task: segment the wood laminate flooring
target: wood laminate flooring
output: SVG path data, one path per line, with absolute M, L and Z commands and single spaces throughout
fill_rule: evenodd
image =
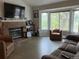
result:
M 32 37 L 34 38 L 29 38 L 21 40 L 17 39 L 19 40 L 16 40 L 15 45 L 15 49 L 13 53 L 7 58 L 9 59 L 42 59 L 40 58 L 44 55 L 48 55 L 54 51 L 61 45 L 61 41 L 52 41 L 48 38 L 50 37 Z

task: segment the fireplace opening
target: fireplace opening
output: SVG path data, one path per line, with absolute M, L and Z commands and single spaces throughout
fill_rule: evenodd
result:
M 18 38 L 22 38 L 23 36 L 23 27 L 18 27 L 20 28 L 9 28 L 9 35 L 14 39 Z

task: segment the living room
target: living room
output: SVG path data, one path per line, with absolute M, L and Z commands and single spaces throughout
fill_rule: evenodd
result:
M 79 6 L 79 0 L 73 1 L 75 0 L 0 0 L 0 59 L 79 59 L 79 42 L 78 44 L 79 38 Z

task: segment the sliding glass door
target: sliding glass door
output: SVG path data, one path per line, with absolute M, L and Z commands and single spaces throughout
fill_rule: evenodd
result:
M 41 30 L 48 30 L 48 13 L 41 13 Z
M 49 35 L 48 26 L 48 13 L 41 13 L 40 16 L 41 16 L 40 19 L 40 33 L 39 31 L 40 36 L 48 36 Z

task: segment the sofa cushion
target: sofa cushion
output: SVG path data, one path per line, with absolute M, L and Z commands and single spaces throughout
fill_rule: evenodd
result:
M 69 52 L 63 51 L 62 50 L 61 56 L 63 56 L 67 59 L 72 59 L 73 58 L 75 54 Z
M 67 40 L 67 39 L 63 42 L 66 43 L 76 45 L 78 45 L 76 44 L 78 43 L 71 40 Z
M 65 43 L 64 43 L 58 48 L 64 51 L 67 51 L 75 54 L 77 51 L 76 45 Z
M 51 54 L 51 55 L 56 56 L 57 56 L 57 57 L 61 54 L 62 50 L 58 49 L 56 50 L 52 53 Z
M 65 49 L 66 51 L 76 54 L 77 50 L 75 45 L 69 44 L 68 44 Z
M 56 35 L 60 35 L 60 33 L 53 32 L 53 33 L 50 34 Z
M 62 44 L 59 48 L 59 49 L 64 50 L 65 50 L 65 49 L 68 44 L 69 43 L 62 43 Z

